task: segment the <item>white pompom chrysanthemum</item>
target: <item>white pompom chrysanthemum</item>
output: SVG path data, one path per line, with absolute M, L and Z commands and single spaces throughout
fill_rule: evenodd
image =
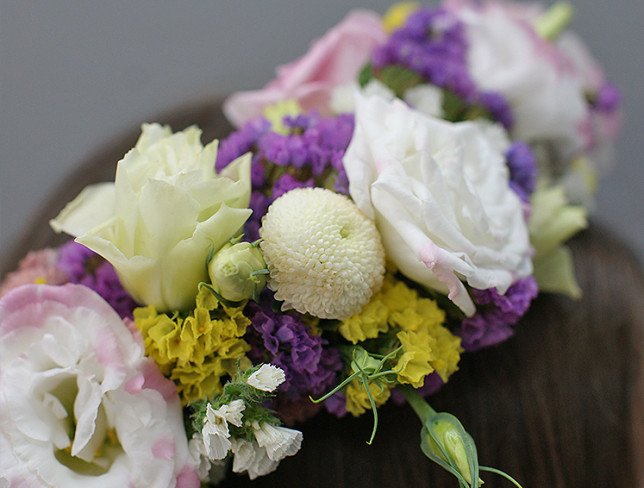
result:
M 354 203 L 346 197 L 321 188 L 294 189 L 274 201 L 263 219 L 260 233 L 263 240 L 261 246 L 270 272 L 269 287 L 275 291 L 275 298 L 284 302 L 282 310 L 294 309 L 320 318 L 335 319 L 345 318 L 360 311 L 382 284 L 384 269 L 384 252 L 380 236 L 373 222 L 361 213 Z

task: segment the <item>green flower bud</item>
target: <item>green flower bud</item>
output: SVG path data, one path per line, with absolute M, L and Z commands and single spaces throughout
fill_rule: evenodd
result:
M 425 455 L 468 483 L 468 486 L 472 486 L 472 473 L 474 472 L 477 479 L 479 469 L 476 448 L 472 438 L 465 430 L 456 417 L 447 413 L 438 413 L 427 419 L 421 432 L 421 447 Z M 481 484 L 480 480 L 476 486 Z
M 257 299 L 266 284 L 268 272 L 261 250 L 255 244 L 247 242 L 229 243 L 223 246 L 213 257 L 208 264 L 208 272 L 214 291 L 220 295 L 223 299 L 234 302 L 238 302 L 250 298 Z
M 353 352 L 353 359 L 351 363 L 351 370 L 355 373 L 362 371 L 368 375 L 376 373 L 382 369 L 382 361 L 376 359 L 370 356 L 368 352 L 363 348 L 359 346 L 355 346 Z

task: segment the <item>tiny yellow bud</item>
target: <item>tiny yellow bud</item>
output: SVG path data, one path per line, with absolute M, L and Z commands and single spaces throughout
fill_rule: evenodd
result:
M 419 3 L 415 2 L 399 2 L 390 7 L 383 17 L 383 27 L 386 33 L 390 33 L 399 28 L 405 23 L 409 16 L 419 8 Z

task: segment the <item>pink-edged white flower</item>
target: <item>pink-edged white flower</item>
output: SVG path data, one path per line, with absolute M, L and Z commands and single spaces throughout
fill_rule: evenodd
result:
M 270 392 L 274 391 L 277 387 L 285 381 L 285 373 L 281 368 L 268 364 L 263 364 L 260 368 L 249 376 L 246 382 L 250 385 L 259 390 Z
M 57 286 L 27 285 L 11 291 L 0 302 L 0 476 L 0 481 L 12 486 L 103 487 L 107 486 L 164 487 L 177 486 L 197 488 L 199 481 L 189 453 L 180 404 L 174 385 L 162 376 L 157 367 L 143 356 L 143 349 L 111 307 L 92 291 L 80 285 Z
M 361 211 L 374 220 L 382 238 L 387 256 L 407 278 L 445 294 L 468 315 L 474 314 L 475 307 L 462 281 L 477 289 L 497 288 L 503 294 L 515 280 L 532 274 L 531 249 L 521 203 L 509 186 L 509 175 L 503 154 L 509 143 L 502 129 L 488 124 L 469 122 L 455 124 L 423 115 L 398 100 L 389 101 L 378 97 L 358 99 L 355 133 L 343 160 L 350 184 L 350 194 Z
M 228 423 L 240 427 L 242 424 L 242 418 L 245 405 L 243 400 L 237 399 L 214 410 L 209 402 L 207 406 L 205 421 L 201 433 L 203 440 L 207 457 L 212 460 L 220 460 L 225 458 L 231 446 L 230 435 Z
M 223 108 L 225 114 L 234 125 L 239 126 L 245 122 L 261 115 L 266 106 L 289 99 L 296 100 L 303 110 L 317 109 L 321 114 L 328 114 L 332 88 L 354 80 L 362 67 L 369 59 L 375 47 L 386 39 L 379 16 L 374 11 L 358 10 L 350 13 L 341 22 L 313 44 L 308 52 L 301 58 L 277 69 L 277 78 L 260 90 L 236 93 L 227 99 Z
M 559 156 L 566 160 L 584 147 L 585 141 L 581 128 L 588 111 L 580 78 L 570 62 L 561 50 L 538 35 L 532 25 L 538 11 L 525 5 L 491 1 L 482 5 L 472 1 L 454 1 L 446 3 L 464 24 L 469 43 L 468 62 L 471 75 L 480 88 L 500 93 L 507 99 L 511 106 L 514 118 L 513 137 L 530 143 L 547 142 L 553 145 Z

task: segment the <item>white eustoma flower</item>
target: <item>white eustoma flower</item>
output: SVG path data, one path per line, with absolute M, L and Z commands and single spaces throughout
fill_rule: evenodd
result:
M 242 421 L 243 411 L 245 407 L 243 400 L 238 399 L 222 406 L 216 410 L 212 408 L 210 402 L 207 406 L 206 417 L 201 433 L 208 458 L 212 460 L 220 460 L 225 458 L 231 446 L 230 435 L 228 423 L 241 427 Z
M 562 52 L 537 35 L 530 23 L 535 18 L 533 9 L 516 7 L 497 2 L 490 2 L 484 5 L 475 5 L 469 2 L 452 2 L 454 12 L 464 24 L 469 45 L 468 62 L 470 72 L 477 85 L 482 89 L 500 93 L 509 101 L 514 118 L 513 137 L 532 143 L 549 143 L 559 156 L 566 159 L 584 146 L 584 137 L 580 129 L 587 112 L 581 81 Z
M 333 90 L 331 100 L 331 107 L 334 113 L 338 114 L 343 113 L 355 113 L 356 101 L 357 96 L 378 96 L 392 101 L 396 97 L 394 93 L 388 86 L 376 79 L 372 79 L 362 88 L 355 82 L 348 83 L 337 87 Z M 443 94 L 441 89 L 431 84 L 420 84 L 405 91 L 404 96 L 404 101 L 413 108 L 427 115 L 438 117 L 442 117 L 443 111 L 442 107 L 443 101 Z
M 0 446 L 0 485 L 39 487 L 102 488 L 108 486 L 157 487 L 199 487 L 199 481 L 188 448 L 180 403 L 174 386 L 143 353 L 143 349 L 110 306 L 88 288 L 77 285 L 62 286 L 28 285 L 13 290 L 0 300 Z
M 427 287 L 445 294 L 468 315 L 474 314 L 475 307 L 461 280 L 478 289 L 496 288 L 503 294 L 515 280 L 531 275 L 531 249 L 521 203 L 509 186 L 509 175 L 503 154 L 509 143 L 499 127 L 472 122 L 454 124 L 422 115 L 398 100 L 388 101 L 377 96 L 358 100 L 355 132 L 343 160 L 350 184 L 350 193 L 359 208 L 375 221 L 382 237 L 387 257 L 409 278 Z
M 125 288 L 138 302 L 153 306 L 162 311 L 187 309 L 193 307 L 198 283 L 209 280 L 204 264 L 210 250 L 216 251 L 238 233 L 252 211 L 248 208 L 250 195 L 250 155 L 243 156 L 228 166 L 218 176 L 214 169 L 217 147 L 216 140 L 204 148 L 200 141 L 201 131 L 194 126 L 173 135 L 169 128 L 154 124 L 146 124 L 136 145 L 118 164 L 114 183 L 105 183 L 85 188 L 51 223 L 53 228 L 77 237 L 77 241 L 101 255 L 114 266 Z
M 268 364 L 263 364 L 259 369 L 251 374 L 246 382 L 250 385 L 259 390 L 270 392 L 274 391 L 277 387 L 285 381 L 285 373 L 281 368 Z

